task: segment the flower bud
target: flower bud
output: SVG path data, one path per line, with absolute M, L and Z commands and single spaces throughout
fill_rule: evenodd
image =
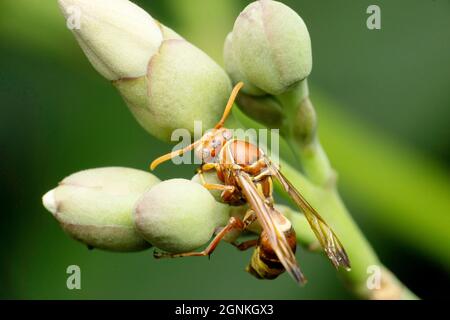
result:
M 76 5 L 80 10 L 81 24 L 79 29 L 73 30 L 75 36 L 88 58 L 97 70 L 115 85 L 139 123 L 150 133 L 162 140 L 169 142 L 174 129 L 185 128 L 193 133 L 195 120 L 202 121 L 203 129 L 208 129 L 214 126 L 221 116 L 231 90 L 231 83 L 225 71 L 203 52 L 185 40 L 173 31 L 154 20 L 149 14 L 128 0 L 59 0 L 63 13 L 68 17 L 71 11 L 68 9 Z
M 311 43 L 307 27 L 299 15 L 287 6 L 277 1 L 261 0 L 252 3 L 243 10 L 235 22 L 231 37 L 227 41 L 231 43 L 231 49 L 234 54 L 226 53 L 230 49 L 225 46 L 225 57 L 227 61 L 228 69 L 231 73 L 234 81 L 244 80 L 267 93 L 277 95 L 282 93 L 298 82 L 304 79 L 310 74 L 312 67 Z
M 53 215 L 58 221 L 63 229 L 72 237 L 91 247 L 113 251 L 138 251 L 152 246 L 142 238 L 135 230 L 132 217 L 132 210 L 137 200 L 146 190 L 161 181 L 152 174 L 142 171 L 128 168 L 112 167 L 86 170 L 73 174 L 66 178 L 54 189 L 45 194 L 43 198 L 43 204 Z
M 229 33 L 226 38 L 224 46 L 224 65 L 225 69 L 229 75 L 233 83 L 243 82 L 244 84 L 241 94 L 246 93 L 252 95 L 265 95 L 266 93 L 252 84 L 246 77 L 244 73 L 241 71 L 241 67 L 233 49 L 232 37 L 232 33 Z
M 162 140 L 169 141 L 174 130 L 181 128 L 188 129 L 192 135 L 194 131 L 194 121 L 202 121 L 202 128 L 206 130 L 213 127 L 221 117 L 231 89 L 231 83 L 225 72 L 203 52 L 186 41 L 178 39 L 171 39 L 163 42 L 159 50 L 159 54 L 154 56 L 149 64 L 147 76 L 136 79 L 125 79 L 114 82 L 132 112 L 138 121 L 148 132 Z
M 139 233 L 156 247 L 162 250 L 175 253 L 195 250 L 209 242 L 216 228 L 226 224 L 229 217 L 229 210 L 227 205 L 216 202 L 208 190 L 197 183 L 183 179 L 173 179 L 159 183 L 146 192 L 138 201 L 133 214 L 136 227 Z
M 163 40 L 163 36 L 159 25 L 147 12 L 128 0 L 59 0 L 59 5 L 64 15 L 67 19 L 78 10 L 79 28 L 71 28 L 79 44 L 90 61 L 99 73 L 109 80 L 114 80 L 144 76 L 147 71 L 147 64 L 151 57 L 156 54 Z

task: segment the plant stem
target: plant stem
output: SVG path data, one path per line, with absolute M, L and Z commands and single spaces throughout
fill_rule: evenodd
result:
M 357 296 L 368 299 L 410 299 L 417 298 L 388 270 L 382 265 L 373 249 L 352 218 L 340 197 L 336 187 L 336 174 L 331 165 L 327 155 L 320 143 L 317 133 L 317 119 L 314 107 L 309 97 L 309 91 L 306 78 L 293 88 L 277 97 L 285 111 L 285 128 L 282 132 L 305 172 L 305 177 L 286 163 L 281 164 L 282 170 L 291 181 L 304 195 L 334 229 L 346 249 L 352 265 L 351 272 L 340 270 L 340 274 L 348 286 Z M 375 290 L 370 288 L 377 287 L 368 285 L 368 281 L 374 279 L 370 272 L 376 272 L 379 270 L 381 277 L 379 288 Z
M 349 256 L 352 267 L 351 271 L 340 270 L 340 275 L 343 279 L 350 290 L 355 293 L 358 297 L 366 299 L 375 299 L 379 298 L 392 299 L 417 299 L 417 297 L 412 293 L 402 284 L 382 265 L 373 249 L 349 214 L 336 189 L 325 188 L 315 185 L 302 174 L 285 162 L 281 161 L 281 170 L 293 184 L 316 209 L 333 229 L 343 244 Z M 368 273 L 371 266 L 379 267 L 381 272 L 381 288 L 373 290 L 368 288 L 367 282 L 371 274 Z M 284 195 L 279 185 L 277 189 Z M 291 219 L 295 228 L 296 230 L 295 220 Z
M 352 267 L 351 271 L 340 270 L 339 273 L 348 288 L 358 297 L 365 299 L 418 299 L 415 295 L 405 286 L 386 268 L 382 265 L 374 251 L 348 212 L 339 195 L 334 183 L 329 182 L 335 180 L 335 175 L 325 152 L 321 147 L 315 134 L 315 124 L 313 137 L 308 141 L 308 135 L 296 135 L 306 138 L 291 144 L 291 148 L 298 146 L 302 149 L 297 155 L 305 155 L 306 150 L 309 150 L 306 158 L 301 158 L 306 176 L 284 161 L 280 160 L 281 170 L 292 183 L 316 209 L 333 229 L 343 244 L 349 256 Z M 296 219 L 294 213 L 289 217 L 298 235 L 298 242 L 304 245 L 309 242 L 302 237 L 305 225 L 303 219 Z M 245 128 L 253 125 L 244 117 L 237 119 L 231 116 L 227 123 L 228 128 Z M 371 270 L 379 270 L 380 286 L 370 289 L 367 283 L 371 276 Z M 300 97 L 301 101 L 305 100 L 304 90 L 299 93 L 294 93 L 289 97 L 282 97 L 279 101 L 294 101 Z M 281 130 L 282 134 L 291 133 L 290 137 L 294 137 L 294 127 L 288 124 Z M 280 186 L 276 184 L 277 191 L 282 195 L 287 196 Z M 309 149 L 312 143 L 317 147 Z M 287 106 L 293 110 L 293 106 Z
M 317 129 L 317 124 L 316 113 L 312 103 L 309 97 L 309 90 L 306 78 L 290 90 L 276 97 L 282 105 L 284 113 L 284 122 L 281 131 L 297 160 L 302 166 L 305 173 L 311 181 L 318 185 L 329 187 L 334 187 L 336 176 L 335 172 L 332 168 L 328 157 L 322 147 L 316 133 Z

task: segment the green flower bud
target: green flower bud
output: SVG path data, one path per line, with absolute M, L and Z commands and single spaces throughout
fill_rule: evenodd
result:
M 78 9 L 79 28 L 71 28 L 81 48 L 97 71 L 109 80 L 114 80 L 144 76 L 147 71 L 147 64 L 151 57 L 157 53 L 163 40 L 163 36 L 159 25 L 147 12 L 128 0 L 57 0 L 64 15 L 68 20 Z
M 201 120 L 204 129 L 213 127 L 221 116 L 231 90 L 231 83 L 225 71 L 206 54 L 185 40 L 173 31 L 154 20 L 149 14 L 128 0 L 58 0 L 65 15 L 69 17 L 71 5 L 81 8 L 81 27 L 73 31 L 80 45 L 91 62 L 98 71 L 115 85 L 139 123 L 150 133 L 162 140 L 169 142 L 174 129 L 185 128 L 193 132 L 195 120 Z
M 43 195 L 43 204 L 53 215 L 58 221 L 63 229 L 72 237 L 91 247 L 113 251 L 135 251 L 142 250 L 151 246 L 135 231 L 132 215 L 132 211 L 136 202 L 146 190 L 161 181 L 150 173 L 134 169 L 117 167 L 109 167 L 86 170 L 73 174 L 66 178 L 54 189 Z
M 231 37 L 228 41 L 232 42 L 231 49 L 234 54 L 226 53 L 229 49 L 225 45 L 225 56 L 227 60 L 228 69 L 231 73 L 234 80 L 244 80 L 267 93 L 277 95 L 286 91 L 292 86 L 305 78 L 310 74 L 312 67 L 311 43 L 307 27 L 299 15 L 287 6 L 277 1 L 261 0 L 252 3 L 246 7 L 236 20 Z
M 159 249 L 174 253 L 192 251 L 204 245 L 209 242 L 216 228 L 225 225 L 229 218 L 229 206 L 216 202 L 208 190 L 197 183 L 183 179 L 173 179 L 159 183 L 146 192 L 137 203 L 134 212 L 134 219 L 136 228 L 141 235 Z
M 233 49 L 232 37 L 232 33 L 229 33 L 226 38 L 224 46 L 224 63 L 225 69 L 229 75 L 233 83 L 243 82 L 245 84 L 242 88 L 241 93 L 243 92 L 252 95 L 262 95 L 266 94 L 265 92 L 255 86 L 246 78 L 245 74 L 241 71 L 241 67 L 238 59 L 235 55 L 235 51 Z
M 225 72 L 218 65 L 199 49 L 184 40 L 165 40 L 160 47 L 159 54 L 153 57 L 149 64 L 147 77 L 135 79 L 125 79 L 114 82 L 132 112 L 140 124 L 153 135 L 164 141 L 170 141 L 172 132 L 179 128 L 185 128 L 194 133 L 194 120 L 202 121 L 203 128 L 212 128 L 221 116 L 231 90 L 231 83 Z

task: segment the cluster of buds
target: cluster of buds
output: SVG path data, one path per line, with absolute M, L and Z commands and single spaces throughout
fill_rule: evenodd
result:
M 71 30 L 83 51 L 96 70 L 117 88 L 139 123 L 150 133 L 161 140 L 170 141 L 173 130 L 183 128 L 193 132 L 194 120 L 202 120 L 204 127 L 212 127 L 220 117 L 231 90 L 231 82 L 226 72 L 208 56 L 172 30 L 158 22 L 142 9 L 129 0 L 59 0 L 59 6 L 68 20 L 75 11 L 80 22 Z M 176 179 L 162 182 L 152 174 L 135 169 L 112 167 L 86 170 L 73 174 L 66 178 L 54 189 L 44 195 L 43 203 L 69 235 L 92 248 L 125 252 L 143 250 L 152 246 L 174 252 L 196 249 L 208 242 L 215 230 L 229 220 L 229 207 L 217 202 L 211 194 L 197 182 L 181 179 Z
M 170 141 L 173 130 L 184 127 L 193 133 L 194 121 L 201 119 L 205 128 L 213 127 L 222 113 L 231 89 L 231 83 L 225 71 L 206 54 L 173 31 L 152 18 L 147 12 L 128 0 L 59 0 L 60 9 L 68 19 L 73 12 L 73 8 L 77 8 L 80 21 L 79 28 L 72 29 L 76 39 L 91 63 L 97 71 L 117 88 L 136 119 L 150 134 L 164 141 Z
M 277 1 L 261 0 L 250 4 L 242 11 L 235 22 L 233 30 L 226 38 L 224 51 L 226 68 L 234 82 L 244 81 L 243 92 L 256 96 L 269 94 L 278 95 L 288 90 L 304 79 L 310 74 L 312 67 L 311 43 L 307 27 L 299 15 L 287 6 Z
M 204 53 L 172 30 L 155 20 L 145 11 L 128 0 L 58 0 L 63 13 L 68 19 L 77 7 L 80 27 L 72 29 L 77 41 L 94 68 L 117 88 L 136 119 L 150 134 L 168 142 L 174 129 L 184 128 L 193 131 L 194 121 L 201 120 L 204 128 L 213 127 L 220 117 L 231 89 L 231 82 L 226 72 Z M 114 167 L 85 170 L 69 176 L 43 197 L 44 206 L 50 211 L 68 234 L 90 247 L 114 251 L 138 251 L 154 246 L 165 251 L 178 252 L 194 250 L 207 243 L 217 228 L 226 224 L 230 216 L 242 213 L 240 208 L 233 208 L 220 202 L 220 191 L 208 191 L 201 184 L 198 175 L 189 180 L 175 179 L 162 182 L 152 174 L 134 169 Z M 311 51 L 309 34 L 301 18 L 287 6 L 275 1 L 262 0 L 251 4 L 240 14 L 225 44 L 225 66 L 233 82 L 243 81 L 245 94 L 241 95 L 240 104 L 246 112 L 266 119 L 271 127 L 282 126 L 283 106 L 278 97 L 304 83 L 311 70 Z M 204 178 L 208 183 L 220 183 L 215 173 L 205 173 Z
M 243 10 L 235 22 L 232 32 L 226 38 L 224 48 L 225 67 L 234 83 L 241 81 L 245 83 L 244 94 L 240 94 L 237 101 L 242 111 L 255 120 L 269 128 L 275 128 L 280 130 L 280 134 L 290 146 L 298 160 L 302 165 L 304 172 L 313 183 L 330 188 L 335 185 L 336 176 L 320 144 L 317 134 L 317 118 L 315 109 L 309 98 L 309 92 L 307 79 L 312 69 L 312 57 L 311 42 L 308 30 L 303 20 L 297 13 L 287 6 L 279 2 L 270 0 L 260 0 L 252 3 Z
M 129 252 L 143 250 L 153 246 L 166 251 L 177 252 L 193 250 L 202 246 L 208 242 L 216 229 L 226 224 L 231 210 L 227 205 L 217 202 L 209 192 L 198 183 L 183 179 L 174 179 L 161 182 L 158 178 L 147 172 L 135 169 L 116 167 L 107 167 L 81 171 L 63 179 L 58 186 L 43 196 L 43 204 L 53 215 L 67 234 L 91 248 L 96 248 L 110 251 Z
M 164 141 L 170 141 L 173 131 L 184 127 L 193 133 L 195 121 L 202 121 L 203 128 L 212 128 L 219 120 L 234 83 L 243 82 L 244 88 L 237 101 L 243 111 L 269 128 L 278 128 L 289 144 L 300 147 L 303 168 L 310 181 L 319 185 L 329 186 L 333 179 L 333 172 L 316 136 L 316 118 L 314 109 L 308 97 L 307 79 L 312 69 L 311 41 L 306 25 L 298 14 L 282 3 L 270 0 L 258 0 L 248 5 L 237 18 L 232 31 L 225 40 L 224 55 L 226 72 L 204 53 L 172 30 L 157 21 L 129 0 L 58 0 L 62 13 L 70 20 L 76 12 L 77 26 L 71 29 L 82 50 L 96 70 L 116 87 L 137 120 L 150 134 Z M 207 244 L 213 235 L 231 219 L 238 217 L 242 220 L 248 211 L 248 205 L 234 206 L 224 204 L 219 190 L 209 191 L 201 184 L 205 182 L 212 184 L 221 183 L 215 172 L 206 172 L 203 177 L 195 176 L 190 180 L 180 179 L 161 181 L 150 173 L 130 168 L 110 167 L 82 171 L 68 176 L 55 188 L 43 195 L 43 203 L 69 235 L 91 248 L 123 252 L 144 250 L 153 246 L 165 251 L 175 253 L 193 251 Z M 320 248 L 306 217 L 285 206 L 276 206 L 277 210 L 289 219 L 296 232 L 298 243 L 311 249 Z M 405 290 L 389 272 L 383 269 L 385 280 L 383 294 L 369 294 L 369 298 L 399 297 Z M 245 227 L 252 232 L 261 233 L 261 222 L 257 219 Z M 375 260 L 369 246 L 368 261 Z M 357 229 L 349 222 L 358 239 Z M 357 262 L 357 269 L 363 264 L 361 260 Z
M 297 13 L 287 6 L 279 2 L 270 0 L 259 0 L 248 5 L 240 14 L 235 22 L 232 32 L 228 34 L 224 46 L 224 53 L 225 67 L 234 83 L 244 82 L 243 93 L 238 98 L 238 104 L 246 114 L 270 128 L 279 128 L 284 137 L 293 135 L 304 140 L 311 140 L 315 134 L 316 122 L 315 113 L 312 105 L 307 102 L 308 94 L 307 79 L 312 69 L 312 57 L 311 42 L 308 30 L 303 20 Z

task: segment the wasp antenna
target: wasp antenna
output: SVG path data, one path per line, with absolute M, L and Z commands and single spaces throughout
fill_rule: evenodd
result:
M 243 86 L 244 85 L 243 82 L 240 82 L 236 84 L 232 91 L 224 111 L 223 115 L 221 119 L 215 127 L 215 129 L 217 129 L 221 128 L 229 115 L 235 100 L 240 90 Z
M 201 139 L 182 149 L 177 150 L 159 157 L 153 161 L 150 165 L 150 170 L 152 171 L 158 166 L 162 163 L 171 159 L 175 157 L 183 154 L 191 150 L 197 146 L 201 141 Z

